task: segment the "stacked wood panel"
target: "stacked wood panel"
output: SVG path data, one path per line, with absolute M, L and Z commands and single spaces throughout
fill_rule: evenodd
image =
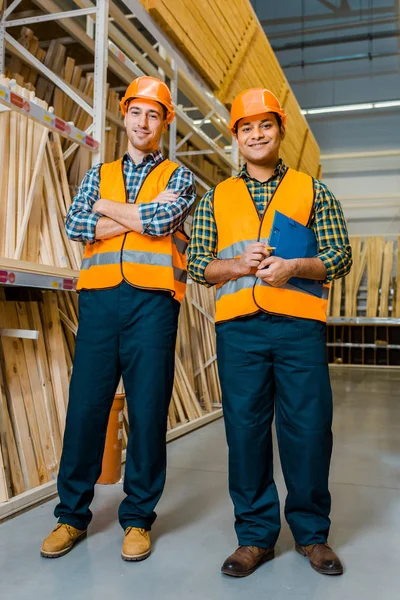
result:
M 287 134 L 282 146 L 282 157 L 289 166 L 303 171 L 315 177 L 319 176 L 319 148 L 280 66 L 278 61 L 266 37 L 248 0 L 239 0 L 235 2 L 224 0 L 217 2 L 210 0 L 195 2 L 191 0 L 178 0 L 171 2 L 164 0 L 140 0 L 145 8 L 171 39 L 187 60 L 201 75 L 217 96 L 229 108 L 234 97 L 246 88 L 255 87 L 266 87 L 276 95 L 288 115 Z

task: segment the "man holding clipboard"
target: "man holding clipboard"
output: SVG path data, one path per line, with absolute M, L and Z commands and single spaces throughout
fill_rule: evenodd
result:
M 351 266 L 351 253 L 345 221 L 339 203 L 324 184 L 305 174 L 286 167 L 279 157 L 280 145 L 285 133 L 286 115 L 275 96 L 268 90 L 255 88 L 243 91 L 233 102 L 230 127 L 246 163 L 237 175 L 222 182 L 204 196 L 196 211 L 189 254 L 189 275 L 196 281 L 208 286 L 217 284 L 216 321 L 218 364 L 222 390 L 226 432 L 229 449 L 229 488 L 235 511 L 235 525 L 239 547 L 223 564 L 222 573 L 238 577 L 249 576 L 261 563 L 272 559 L 280 528 L 279 500 L 273 477 L 271 424 L 275 413 L 281 463 L 288 492 L 285 507 L 285 515 L 294 537 L 296 550 L 308 558 L 313 568 L 326 575 L 342 575 L 342 563 L 327 543 L 330 524 L 330 497 L 328 482 L 332 443 L 332 399 L 325 345 L 326 313 L 329 282 L 348 273 Z

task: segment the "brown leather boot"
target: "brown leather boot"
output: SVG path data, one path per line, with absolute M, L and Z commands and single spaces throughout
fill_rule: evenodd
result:
M 253 546 L 239 546 L 239 548 L 230 556 L 226 559 L 221 569 L 222 573 L 234 577 L 245 577 L 251 574 L 263 563 L 273 559 L 275 555 L 274 552 L 274 548 L 261 548 Z
M 327 543 L 319 543 L 306 546 L 301 546 L 297 544 L 295 546 L 296 551 L 300 554 L 308 558 L 313 569 L 322 574 L 329 575 L 343 575 L 343 566 L 339 558 Z
M 41 556 L 48 558 L 58 558 L 68 553 L 79 540 L 86 536 L 88 530 L 79 530 L 70 525 L 59 523 L 47 538 L 43 542 L 41 550 Z

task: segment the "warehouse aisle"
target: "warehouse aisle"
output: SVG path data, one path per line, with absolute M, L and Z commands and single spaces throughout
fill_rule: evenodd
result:
M 41 559 L 39 552 L 42 539 L 53 526 L 52 512 L 55 500 L 0 525 L 0 595 L 2 600 L 100 600 L 112 598 L 139 598 L 143 600 L 238 600 L 244 597 L 307 600 L 322 598 L 326 600 L 396 600 L 400 586 L 398 551 L 400 542 L 400 371 L 355 370 L 334 368 L 332 374 L 335 398 L 335 449 L 331 475 L 333 502 L 333 527 L 330 541 L 344 562 L 346 571 L 343 577 L 330 578 L 317 574 L 294 550 L 290 533 L 285 523 L 277 547 L 277 558 L 246 579 L 238 580 L 222 576 L 219 570 L 223 561 L 235 548 L 231 505 L 227 490 L 227 457 L 222 419 L 169 445 L 169 466 L 167 487 L 158 508 L 159 517 L 153 531 L 153 555 L 143 563 L 126 563 L 119 559 L 123 533 L 116 520 L 117 508 L 123 494 L 121 485 L 98 487 L 93 508 L 95 516 L 87 538 L 68 555 L 56 560 Z M 276 475 L 281 499 L 285 493 L 281 472 L 277 467 Z

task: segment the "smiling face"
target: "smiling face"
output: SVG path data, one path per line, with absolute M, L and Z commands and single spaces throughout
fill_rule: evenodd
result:
M 130 102 L 124 121 L 129 142 L 132 147 L 141 152 L 146 153 L 155 152 L 159 147 L 161 134 L 167 129 L 167 123 L 165 119 L 165 111 L 161 104 L 155 101 L 140 99 L 135 99 Z
M 284 129 L 278 122 L 277 116 L 273 113 L 263 113 L 263 114 L 242 118 L 237 125 L 237 140 L 240 151 L 248 163 L 252 163 L 256 165 L 262 165 L 270 163 L 276 163 L 279 159 L 279 150 L 281 142 L 284 136 Z

